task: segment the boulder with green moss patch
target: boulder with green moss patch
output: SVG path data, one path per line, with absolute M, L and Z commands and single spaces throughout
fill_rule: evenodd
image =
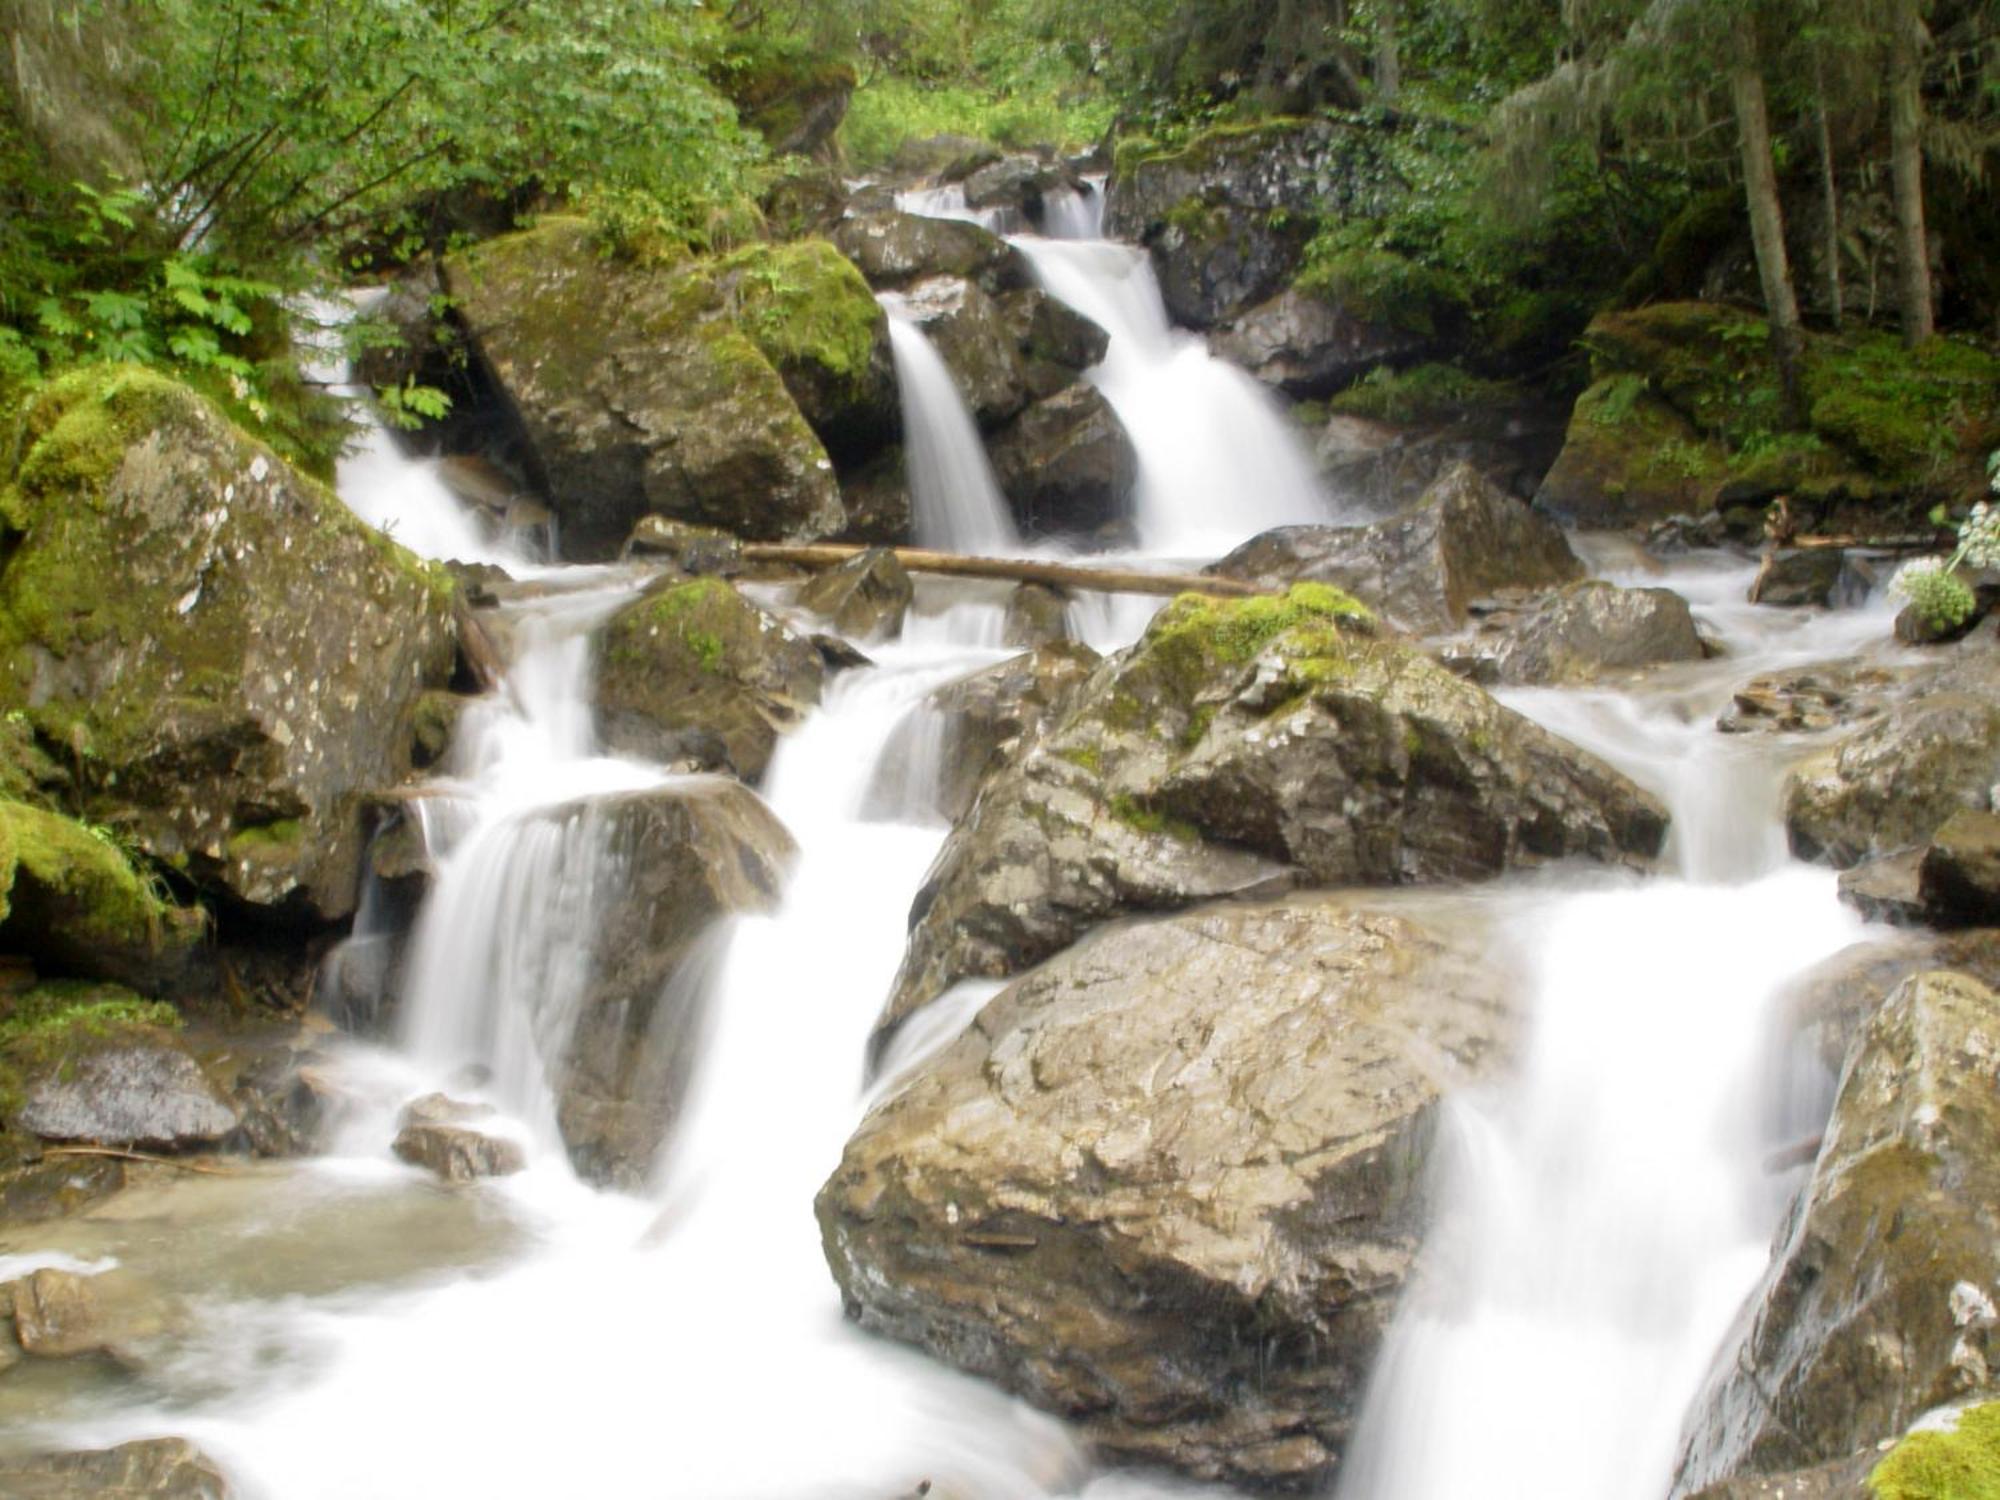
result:
M 1229 904 L 1102 928 L 993 998 L 950 1046 L 922 1064 L 869 1111 L 816 1202 L 824 1246 L 850 1317 L 1071 1418 L 1102 1457 L 1261 1488 L 1318 1491 L 1346 1446 L 1384 1334 L 1430 1219 L 1427 1168 L 1446 1079 L 1473 1084 L 1495 1072 L 1512 1039 L 1514 976 L 1493 962 L 1477 916 L 1435 923 L 1351 896 L 1292 895 L 1271 904 Z
M 1275 118 L 1244 125 L 1217 126 L 1175 149 L 1158 149 L 1135 142 L 1120 146 L 1106 204 L 1106 233 L 1148 246 L 1167 306 L 1176 321 L 1205 330 L 1231 320 L 1279 292 L 1298 268 L 1319 216 L 1374 217 L 1402 196 L 1404 188 L 1380 161 L 1381 140 L 1365 125 L 1324 119 Z
M 762 136 L 773 155 L 796 154 L 826 158 L 834 133 L 843 121 L 857 81 L 853 65 L 839 58 L 798 49 L 768 47 L 730 56 L 714 71 L 717 81 L 734 104 L 743 123 Z
M 45 971 L 75 974 L 150 987 L 171 979 L 203 934 L 200 914 L 175 906 L 106 831 L 22 803 L 0 798 L 0 947 L 27 956 Z
M 961 977 L 1010 975 L 1058 951 L 1092 926 L 1128 911 L 1172 909 L 1215 897 L 1294 884 L 1355 885 L 1483 878 L 1520 864 L 1572 855 L 1635 862 L 1655 856 L 1665 836 L 1665 809 L 1616 771 L 1527 721 L 1412 649 L 1374 636 L 1372 616 L 1352 598 L 1325 584 L 1300 584 L 1286 594 L 1225 602 L 1185 595 L 1162 611 L 1136 646 L 1102 662 L 1019 757 L 982 789 L 968 816 L 954 830 L 913 903 L 911 943 L 878 1026 L 878 1038 Z
M 750 782 L 761 778 L 780 734 L 796 726 L 819 700 L 824 674 L 823 661 L 814 645 L 719 579 L 697 579 L 652 594 L 615 615 L 599 636 L 597 705 L 599 731 L 608 747 L 658 760 L 729 769 Z
M 828 329 L 810 327 L 783 277 L 775 290 L 767 279 L 813 257 L 749 256 L 731 271 L 728 260 L 652 264 L 603 256 L 588 222 L 554 218 L 446 261 L 446 281 L 475 352 L 516 410 L 559 519 L 567 556 L 611 557 L 646 513 L 721 526 L 758 539 L 807 540 L 838 533 L 845 521 L 830 458 L 756 336 L 729 314 L 731 296 L 748 303 L 761 338 L 789 362 L 802 385 L 851 362 L 860 347 L 842 313 L 828 312 Z
M 1584 569 L 1555 523 L 1503 492 L 1471 466 L 1460 463 L 1437 477 L 1409 513 L 1361 527 L 1299 526 L 1277 528 L 1249 540 L 1210 569 L 1217 574 L 1273 586 L 1308 580 L 1332 584 L 1353 594 L 1399 626 L 1423 634 L 1448 632 L 1464 626 L 1471 602 L 1503 590 L 1548 588 L 1580 578 Z
M 1358 301 L 1333 299 L 1291 287 L 1240 315 L 1213 339 L 1216 352 L 1245 369 L 1262 382 L 1297 398 L 1324 397 L 1347 386 L 1371 371 L 1391 363 L 1407 363 L 1429 350 L 1436 343 L 1432 334 L 1404 327 L 1375 315 Z
M 1928 1414 L 1867 1475 L 1867 1492 L 1875 1500 L 1991 1500 L 2000 1495 L 2000 1402 L 1987 1401 Z
M 1722 1349 L 1690 1422 L 1677 1494 L 1740 1475 L 1776 1473 L 1837 1459 L 1904 1431 L 1921 1413 L 1990 1386 L 2000 1353 L 1993 1299 L 2000 1276 L 2000 1104 L 1992 1084 L 2000 1062 L 2000 996 L 1967 975 L 1937 970 L 1907 979 L 1870 1020 L 1847 1067 L 1818 1158 L 1781 1234 L 1775 1258 L 1736 1335 Z
M 1667 402 L 1633 384 L 1629 376 L 1600 379 L 1577 400 L 1561 451 L 1535 496 L 1538 507 L 1567 522 L 1586 527 L 1623 526 L 1713 510 L 1729 477 L 1727 449 L 1701 436 L 1691 422 Z
M 405 775 L 416 700 L 451 676 L 454 652 L 450 580 L 359 522 L 323 486 L 292 471 L 191 391 L 151 371 L 116 366 L 91 368 L 53 384 L 30 407 L 22 453 L 5 494 L 19 534 L 0 568 L 0 706 L 21 715 L 70 768 L 81 814 L 231 903 L 273 916 L 336 919 L 352 909 L 363 843 L 359 798 Z

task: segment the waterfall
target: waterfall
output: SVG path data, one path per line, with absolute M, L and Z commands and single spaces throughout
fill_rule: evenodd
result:
M 1527 1048 L 1517 1076 L 1489 1094 L 1447 1103 L 1436 1226 L 1388 1341 L 1338 1489 L 1340 1500 L 1662 1500 L 1668 1491 L 1685 1413 L 1741 1303 L 1759 1281 L 1787 1194 L 1762 1168 L 1772 1147 L 1770 1099 L 1786 1060 L 1771 1056 L 1772 1000 L 1785 980 L 1857 938 L 1860 921 L 1835 900 L 1833 872 L 1791 863 L 1777 818 L 1778 763 L 1713 731 L 1714 716 L 1747 663 L 1721 676 L 1710 670 L 1643 700 L 1607 691 L 1517 693 L 1513 705 L 1623 767 L 1670 802 L 1677 874 L 1549 901 L 1516 935 L 1532 974 Z M 1765 664 L 1780 662 L 1803 621 L 1768 611 L 1727 613 L 1733 647 Z M 1829 636 L 1880 637 L 1888 621 L 1875 610 L 1811 631 L 1811 654 L 1825 655 Z M 1743 596 L 1750 574 L 1739 567 L 1695 575 L 1688 593 Z
M 999 555 L 1019 550 L 1019 538 L 972 417 L 942 357 L 897 299 L 886 295 L 881 299 L 886 310 L 903 416 L 906 475 L 911 495 L 914 535 L 919 545 L 964 553 Z

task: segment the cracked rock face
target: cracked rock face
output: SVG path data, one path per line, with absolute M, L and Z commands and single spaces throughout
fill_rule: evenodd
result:
M 914 1072 L 868 1114 L 816 1202 L 827 1254 L 851 1317 L 1073 1418 L 1106 1456 L 1228 1481 L 1303 1487 L 1324 1481 L 1337 1461 L 1426 1219 L 1426 1160 L 1442 1091 L 1486 1075 L 1509 1040 L 1511 978 L 1483 954 L 1475 916 L 1429 923 L 1359 897 L 1294 895 L 1272 905 L 1222 905 L 1104 928 L 1001 992 L 959 1039 Z

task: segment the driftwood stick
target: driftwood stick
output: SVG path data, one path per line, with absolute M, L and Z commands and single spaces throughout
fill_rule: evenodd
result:
M 1935 551 L 1949 550 L 1954 541 L 1945 533 L 1933 533 L 1926 535 L 1910 535 L 1889 537 L 1804 535 L 1793 536 L 1782 545 L 1802 549 L 1857 548 L 1863 549 Z
M 886 548 L 908 572 L 997 579 L 1095 591 L 1168 595 L 1189 592 L 1229 597 L 1249 597 L 1273 591 L 1241 580 L 1199 574 L 1159 573 L 1130 569 L 1109 568 L 1036 559 L 988 558 L 914 548 Z M 870 549 L 859 545 L 748 543 L 741 548 L 744 561 L 785 564 L 815 569 L 835 567 Z
M 206 1165 L 186 1160 L 156 1154 L 104 1147 L 82 1146 L 45 1147 L 42 1156 L 111 1158 L 172 1167 L 185 1171 L 216 1176 L 241 1175 L 234 1170 Z

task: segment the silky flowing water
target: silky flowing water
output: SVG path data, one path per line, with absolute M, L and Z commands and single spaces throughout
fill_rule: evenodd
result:
M 546 1500 L 894 1500 L 928 1479 L 938 1500 L 1121 1499 L 1215 1493 L 1148 1476 L 1097 1473 L 1061 1422 L 843 1321 L 810 1205 L 863 1109 L 862 1046 L 900 957 L 909 900 L 947 830 L 930 809 L 921 701 L 937 686 L 1002 656 L 994 591 L 926 584 L 904 635 L 833 681 L 823 707 L 780 745 L 762 793 L 801 848 L 780 910 L 725 927 L 692 973 L 710 1017 L 688 1103 L 643 1195 L 596 1191 L 574 1178 L 555 1138 L 544 1064 L 572 1018 L 596 884 L 621 878 L 596 839 L 592 799 L 664 782 L 665 769 L 599 753 L 590 722 L 590 632 L 640 581 L 614 570 L 552 569 L 506 609 L 514 661 L 502 691 L 464 719 L 448 770 L 418 799 L 438 877 L 417 923 L 394 1045 L 350 1044 L 342 1073 L 353 1103 L 327 1157 L 123 1195 L 85 1217 L 14 1235 L 0 1253 L 119 1262 L 192 1299 L 190 1332 L 132 1374 L 25 1365 L 0 1382 L 0 1425 L 20 1441 L 81 1445 L 181 1433 L 217 1457 L 247 1500 Z M 1669 869 L 1644 879 L 1579 868 L 1497 883 L 1476 893 L 1528 972 L 1526 1044 L 1506 1082 L 1450 1105 L 1435 1231 L 1384 1354 L 1340 1491 L 1349 1500 L 1490 1496 L 1655 1500 L 1664 1495 L 1685 1405 L 1763 1260 L 1792 1179 L 1763 1173 L 1768 1148 L 1818 1124 L 1781 1086 L 1789 1064 L 1766 1003 L 1781 980 L 1856 936 L 1827 873 L 1789 862 L 1776 823 L 1776 785 L 1797 741 L 1718 735 L 1712 724 L 1732 685 L 1770 667 L 1841 655 L 1887 637 L 1886 614 L 1751 610 L 1744 564 L 1699 556 L 1643 580 L 1686 592 L 1726 654 L 1623 691 L 1514 692 L 1513 706 L 1610 759 L 1669 800 L 1676 820 Z M 1204 427 L 1176 403 L 1227 384 L 1165 323 L 1141 258 L 1080 238 L 1030 248 L 1045 283 L 1113 328 L 1112 353 L 1095 376 L 1139 440 L 1145 477 L 1141 532 L 1148 555 L 1209 556 L 1274 521 L 1326 517 L 1293 439 L 1240 417 Z M 520 1175 L 448 1191 L 388 1153 L 399 1106 L 431 1088 L 494 1102 L 530 1157 Z M 990 987 L 949 995 L 909 1026 L 887 1063 L 891 1077 L 962 1025 Z M 1096 613 L 1101 644 L 1136 634 L 1143 609 Z M 1401 910 L 1448 914 L 1467 893 L 1398 893 Z M 371 512 L 366 469 L 342 475 L 351 504 Z M 1161 444 L 1177 428 L 1190 474 Z

